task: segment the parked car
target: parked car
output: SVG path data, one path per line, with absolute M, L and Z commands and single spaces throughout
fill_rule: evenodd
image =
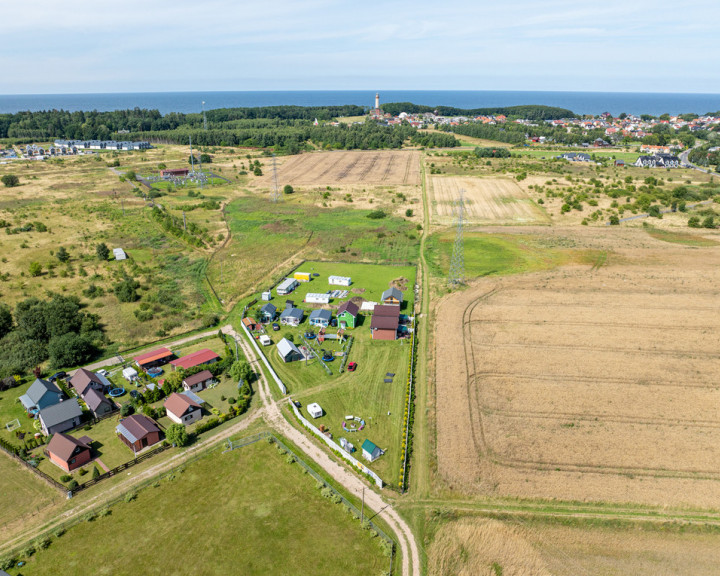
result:
M 109 376 L 109 372 L 108 371 L 104 369 L 101 369 L 96 372 L 99 376 L 107 377 Z
M 59 371 L 54 374 L 48 379 L 50 382 L 54 382 L 55 380 L 65 378 L 67 375 L 65 371 Z
M 279 331 L 280 329 L 280 327 L 278 323 L 273 323 L 272 326 L 273 331 Z
M 350 362 L 347 367 L 348 371 L 353 372 L 355 371 L 357 367 L 357 363 L 355 362 Z
M 330 323 L 331 327 L 337 327 L 338 321 L 337 323 L 337 319 L 333 318 Z
M 139 391 L 137 390 L 130 390 L 129 395 L 134 399 L 138 397 L 139 395 Z

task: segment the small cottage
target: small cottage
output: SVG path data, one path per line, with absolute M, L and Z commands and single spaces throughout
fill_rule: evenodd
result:
M 114 405 L 103 393 L 89 386 L 81 397 L 95 418 L 100 418 L 110 413 L 114 410 Z
M 89 438 L 85 437 L 78 439 L 63 433 L 55 433 L 46 447 L 45 452 L 51 462 L 68 472 L 82 466 L 91 460 L 91 454 Z
M 63 394 L 57 385 L 44 379 L 36 379 L 24 395 L 22 395 L 19 399 L 25 409 L 28 411 L 32 409 L 42 409 L 58 403 L 62 400 Z
M 342 324 L 344 323 L 347 328 L 355 328 L 359 310 L 358 306 L 354 303 L 350 301 L 346 301 L 340 305 L 337 311 L 337 316 L 338 322 Z
M 260 316 L 263 322 L 272 322 L 275 318 L 277 313 L 277 309 L 274 305 L 270 303 L 266 303 L 260 310 Z
M 60 432 L 64 432 L 80 426 L 81 422 L 82 411 L 76 398 L 72 398 L 40 410 L 38 415 L 41 425 L 41 429 L 44 435 L 48 436 Z
M 184 378 L 182 383 L 185 391 L 199 392 L 209 387 L 213 384 L 214 380 L 213 374 L 208 370 L 204 370 L 193 375 Z
M 285 325 L 294 326 L 298 326 L 302 321 L 304 314 L 302 310 L 297 308 L 291 307 L 286 307 L 283 311 L 280 316 L 280 323 Z
M 391 287 L 383 292 L 381 299 L 382 303 L 388 305 L 399 305 L 403 302 L 403 297 L 402 293 L 397 287 Z
M 194 423 L 202 418 L 202 410 L 200 405 L 191 398 L 184 394 L 173 393 L 165 400 L 164 405 L 167 415 L 172 421 L 180 424 L 187 425 Z
M 161 431 L 155 422 L 146 416 L 139 414 L 135 414 L 119 421 L 121 422 L 116 426 L 116 432 L 120 440 L 135 452 L 139 452 L 145 448 L 160 442 L 160 437 Z
M 327 327 L 330 323 L 332 316 L 330 310 L 320 309 L 311 312 L 309 319 L 310 325 L 321 327 Z

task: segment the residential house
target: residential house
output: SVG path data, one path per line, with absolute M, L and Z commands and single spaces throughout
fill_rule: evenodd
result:
M 383 292 L 381 299 L 382 303 L 385 304 L 400 305 L 403 300 L 403 296 L 401 291 L 397 287 L 392 286 Z
M 72 398 L 47 407 L 39 411 L 39 418 L 43 434 L 47 436 L 76 428 L 81 425 L 82 410 L 76 398 Z
M 304 315 L 302 310 L 297 308 L 291 307 L 286 307 L 284 311 L 280 314 L 280 323 L 285 325 L 294 326 L 298 326 L 302 321 Z
M 24 395 L 20 396 L 20 401 L 26 410 L 37 409 L 39 410 L 60 403 L 63 397 L 63 393 L 57 385 L 44 379 L 36 379 Z
M 70 385 L 81 397 L 88 388 L 92 388 L 102 393 L 105 393 L 114 387 L 110 381 L 106 377 L 80 367 L 69 380 Z
M 656 156 L 639 156 L 633 166 L 640 167 L 656 167 L 658 159 Z
M 57 433 L 52 436 L 50 441 L 45 448 L 45 452 L 51 462 L 68 472 L 82 466 L 91 460 L 91 452 L 89 438 L 85 437 L 78 439 L 63 433 Z
M 260 316 L 264 322 L 271 322 L 275 319 L 277 312 L 277 308 L 272 304 L 268 302 L 260 309 Z
M 362 445 L 362 452 L 363 458 L 370 462 L 377 460 L 385 452 L 368 439 L 366 439 Z
M 277 352 L 284 362 L 289 362 L 301 360 L 304 358 L 303 354 L 299 350 L 296 345 L 285 338 L 283 338 L 277 345 Z
M 340 305 L 337 311 L 337 319 L 340 324 L 344 323 L 347 328 L 355 328 L 359 312 L 358 306 L 354 303 L 348 300 Z
M 213 374 L 208 370 L 204 370 L 193 375 L 184 378 L 182 383 L 185 391 L 199 392 L 207 388 L 214 383 L 214 379 Z
M 105 395 L 98 390 L 89 386 L 81 396 L 89 409 L 95 418 L 100 418 L 110 413 L 114 410 L 115 406 Z
M 170 363 L 175 369 L 179 368 L 188 369 L 197 366 L 215 363 L 220 359 L 219 355 L 213 351 L 208 349 L 203 349 L 193 353 L 174 360 Z
M 322 309 L 318 309 L 311 312 L 309 319 L 310 325 L 321 327 L 327 327 L 330 323 L 332 316 L 331 310 Z
M 140 414 L 136 414 L 121 420 L 117 426 L 116 431 L 120 440 L 135 452 L 139 452 L 145 448 L 160 442 L 160 437 L 161 431 L 155 422 L 146 416 Z
M 399 307 L 394 305 L 378 305 L 374 307 L 373 314 L 371 321 L 371 338 L 377 340 L 396 340 L 399 323 Z
M 164 405 L 168 418 L 179 424 L 188 425 L 194 423 L 202 418 L 202 410 L 200 405 L 188 396 L 183 394 L 173 393 L 165 400 Z

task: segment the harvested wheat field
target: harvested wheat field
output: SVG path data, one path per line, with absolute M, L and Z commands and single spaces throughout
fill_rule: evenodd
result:
M 277 160 L 277 172 L 278 182 L 282 185 L 289 184 L 293 186 L 329 186 L 358 184 L 377 185 L 411 185 L 416 186 L 420 184 L 420 151 L 405 151 L 383 150 L 381 151 L 339 151 L 310 153 L 290 156 Z M 255 181 L 259 187 L 271 187 L 273 182 L 272 168 L 268 167 L 264 175 Z
M 639 248 L 618 248 L 605 267 L 599 269 L 578 266 L 520 277 L 481 281 L 469 290 L 446 297 L 439 306 L 436 317 L 443 318 L 436 333 L 438 458 L 440 475 L 456 490 L 512 496 L 720 507 L 720 388 L 716 382 L 720 369 L 720 336 L 715 328 L 720 322 L 720 248 L 677 247 L 666 243 L 647 243 L 647 236 L 638 229 Z M 605 245 L 612 232 L 596 231 Z
M 632 574 L 638 576 L 669 576 L 677 574 L 710 575 L 716 574 L 720 556 L 717 534 L 687 533 L 648 529 L 577 526 L 567 526 L 537 523 L 528 524 L 519 520 L 505 522 L 479 517 L 466 517 L 441 525 L 428 549 L 428 574 L 432 576 L 495 576 L 500 573 L 504 576 L 575 576 L 579 574 Z
M 507 178 L 492 178 L 433 176 L 430 181 L 430 202 L 433 222 L 437 224 L 447 224 L 452 222 L 454 217 L 454 203 L 459 199 L 459 190 L 464 190 L 465 216 L 468 222 L 476 224 L 525 224 L 550 222 L 543 211 L 518 185 L 515 181 Z

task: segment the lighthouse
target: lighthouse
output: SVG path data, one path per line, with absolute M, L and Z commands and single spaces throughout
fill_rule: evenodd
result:
M 376 93 L 375 98 L 375 110 L 379 110 L 379 93 Z

